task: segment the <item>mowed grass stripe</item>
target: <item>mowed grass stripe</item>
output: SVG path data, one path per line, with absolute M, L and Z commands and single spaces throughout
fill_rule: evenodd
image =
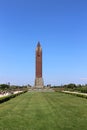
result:
M 87 101 L 85 98 L 84 100 L 81 98 L 76 98 L 75 96 L 62 94 L 60 93 L 61 94 L 54 93 L 54 96 L 51 96 L 52 93 L 50 93 L 47 97 L 46 95 L 44 96 L 48 99 L 45 100 L 47 100 L 54 111 L 54 113 L 56 113 L 57 118 L 58 116 L 58 121 L 57 123 L 59 124 L 59 128 L 62 129 L 66 130 L 68 129 L 79 130 L 83 128 L 86 130 L 87 129 L 86 125 L 87 121 Z
M 25 119 L 23 117 L 25 113 L 26 115 L 25 110 L 27 105 L 28 107 L 28 101 L 31 100 L 32 95 L 28 95 L 28 93 L 21 95 L 11 100 L 0 105 L 0 128 L 3 129 L 9 130 L 10 129 L 14 130 L 18 129 L 22 129 L 20 127 L 24 124 L 22 123 L 26 123 L 22 121 Z
M 26 93 L 15 98 L 11 100 L 0 105 L 0 130 L 83 130 L 81 129 L 87 130 L 86 124 L 87 122 L 87 100 L 82 98 L 77 97 L 70 95 L 54 92 L 47 93 L 33 92 L 29 93 Z

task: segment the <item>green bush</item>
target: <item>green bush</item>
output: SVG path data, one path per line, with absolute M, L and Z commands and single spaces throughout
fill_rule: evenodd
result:
M 87 95 L 85 95 L 77 93 L 71 93 L 68 92 L 64 94 L 69 94 L 79 97 L 86 98 L 87 100 Z
M 15 97 L 27 92 L 28 91 L 24 91 L 16 94 L 11 94 L 11 95 L 0 98 L 0 103 L 6 102 L 7 101 L 13 98 L 15 98 Z

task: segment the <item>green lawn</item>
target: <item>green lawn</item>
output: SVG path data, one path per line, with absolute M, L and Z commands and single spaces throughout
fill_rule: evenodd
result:
M 87 130 L 87 99 L 82 98 L 66 94 L 55 92 L 42 93 L 40 92 L 32 92 L 30 93 L 26 93 L 8 101 L 2 104 L 0 104 L 0 130 Z

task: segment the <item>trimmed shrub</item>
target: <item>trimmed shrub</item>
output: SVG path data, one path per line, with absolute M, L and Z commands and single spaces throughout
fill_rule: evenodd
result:
M 85 95 L 77 93 L 72 93 L 66 92 L 68 93 L 64 92 L 62 93 L 69 94 L 79 97 L 86 98 L 87 100 L 87 95 Z
M 15 97 L 27 92 L 28 91 L 24 91 L 16 94 L 11 94 L 11 95 L 0 98 L 0 104 L 9 100 L 13 98 L 15 98 Z

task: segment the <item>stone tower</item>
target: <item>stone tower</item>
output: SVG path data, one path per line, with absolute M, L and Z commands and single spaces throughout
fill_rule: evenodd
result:
M 35 84 L 35 88 L 43 88 L 44 87 L 42 75 L 42 49 L 39 41 L 36 48 L 36 73 Z

